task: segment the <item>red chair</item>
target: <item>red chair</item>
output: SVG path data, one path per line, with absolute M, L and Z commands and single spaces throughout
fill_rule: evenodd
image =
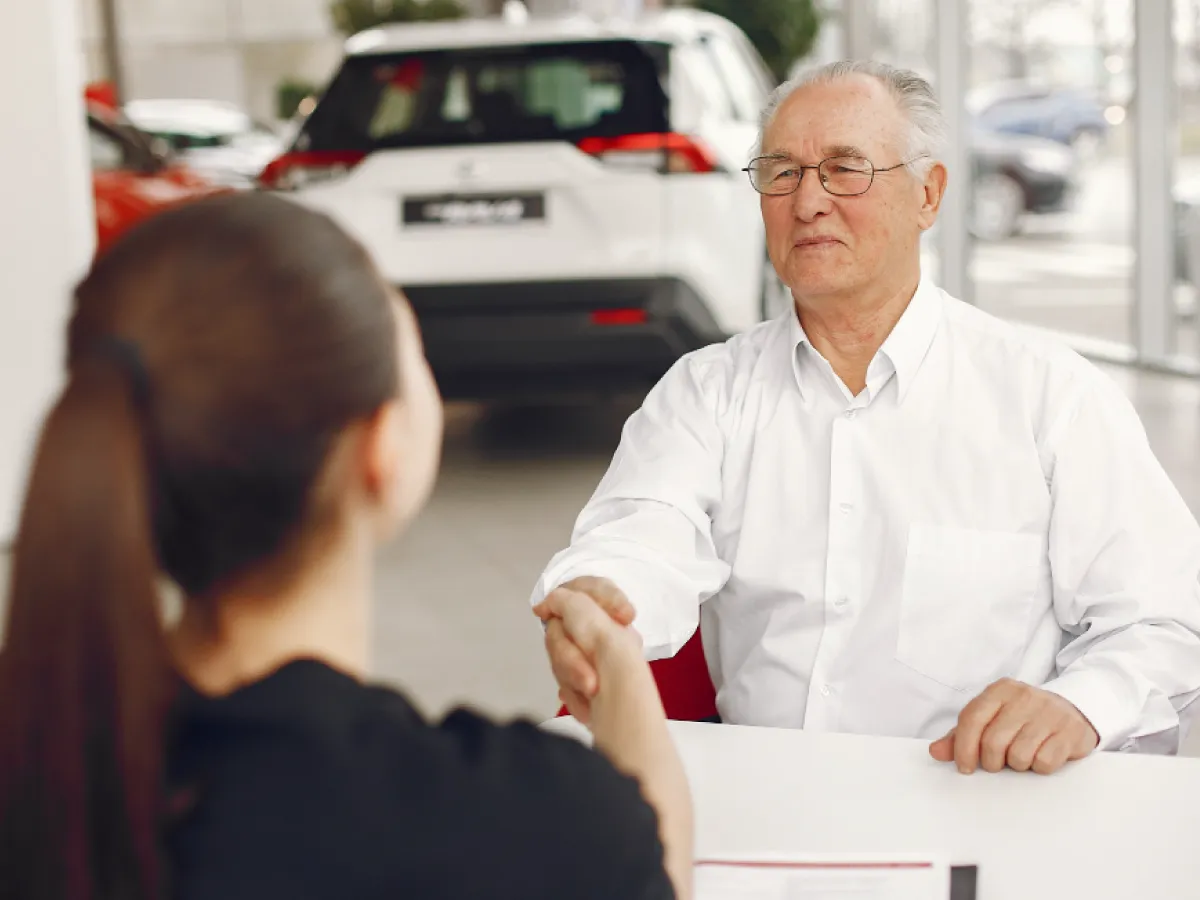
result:
M 717 716 L 716 694 L 707 666 L 700 632 L 698 628 L 693 636 L 674 657 L 650 662 L 651 667 L 668 720 L 700 721 Z M 565 707 L 559 710 L 558 716 L 568 715 Z

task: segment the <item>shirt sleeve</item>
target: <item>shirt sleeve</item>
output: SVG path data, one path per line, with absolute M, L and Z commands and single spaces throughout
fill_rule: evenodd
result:
M 1058 676 L 1044 686 L 1073 703 L 1096 728 L 1102 749 L 1135 749 L 1177 752 L 1185 734 L 1188 709 L 1200 691 L 1200 527 L 1153 454 L 1137 414 L 1117 388 L 1097 373 L 1050 442 L 1051 519 L 1049 541 L 1056 616 L 1071 638 L 1057 657 Z
M 576 522 L 570 546 L 553 558 L 533 590 L 532 603 L 539 603 L 552 589 L 581 575 L 608 577 L 626 593 L 638 613 L 634 624 L 643 639 L 648 659 L 674 655 L 688 640 L 698 627 L 700 603 L 720 590 L 730 575 L 729 565 L 719 559 L 713 545 L 711 515 L 721 496 L 721 467 L 724 445 L 716 414 L 721 386 L 717 372 L 724 347 L 714 347 L 681 359 L 648 395 L 642 407 L 627 422 L 611 466 Z
M 571 739 L 548 734 L 525 722 L 499 726 L 466 711 L 452 713 L 437 731 L 457 756 L 458 795 L 465 798 L 473 814 L 455 837 L 455 852 L 480 875 L 464 872 L 461 897 L 501 896 L 537 900 L 672 900 L 676 894 L 665 870 L 657 816 L 643 797 L 637 781 L 618 772 L 602 755 Z

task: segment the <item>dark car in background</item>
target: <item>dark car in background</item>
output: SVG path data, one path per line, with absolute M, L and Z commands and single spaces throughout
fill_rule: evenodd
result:
M 967 96 L 967 108 L 979 125 L 987 131 L 1039 137 L 1072 147 L 1083 156 L 1093 155 L 1104 142 L 1109 126 L 1100 102 L 1081 89 L 1047 87 L 1021 82 L 1000 82 L 979 87 Z
M 969 212 L 969 228 L 976 239 L 988 241 L 1000 240 L 1017 233 L 1023 215 L 1064 212 L 1069 210 L 1077 192 L 1078 158 L 1071 149 L 1048 139 L 990 131 L 976 126 L 971 134 L 972 190 Z
M 1173 190 L 1175 256 L 1175 276 L 1178 281 L 1191 280 L 1194 284 L 1200 276 L 1200 179 L 1186 178 L 1176 184 Z

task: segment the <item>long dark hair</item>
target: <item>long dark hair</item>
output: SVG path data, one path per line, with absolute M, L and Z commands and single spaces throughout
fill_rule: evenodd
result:
M 125 235 L 101 258 L 77 290 L 68 338 L 67 384 L 44 424 L 29 480 L 12 565 L 5 650 L 0 655 L 0 896 L 36 900 L 143 900 L 159 896 L 165 724 L 174 682 L 161 625 L 157 579 L 165 572 L 192 602 L 204 603 L 231 581 L 294 552 L 320 514 L 313 489 L 338 435 L 394 397 L 398 389 L 396 328 L 391 296 L 361 247 L 325 217 L 268 195 L 243 194 L 210 199 L 165 213 Z

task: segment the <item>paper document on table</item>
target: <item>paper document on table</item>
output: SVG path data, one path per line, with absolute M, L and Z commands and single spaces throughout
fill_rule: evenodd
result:
M 924 859 L 869 860 L 844 858 L 813 860 L 751 860 L 699 861 L 695 868 L 695 900 L 845 900 L 947 900 L 950 896 L 950 873 L 947 864 Z

